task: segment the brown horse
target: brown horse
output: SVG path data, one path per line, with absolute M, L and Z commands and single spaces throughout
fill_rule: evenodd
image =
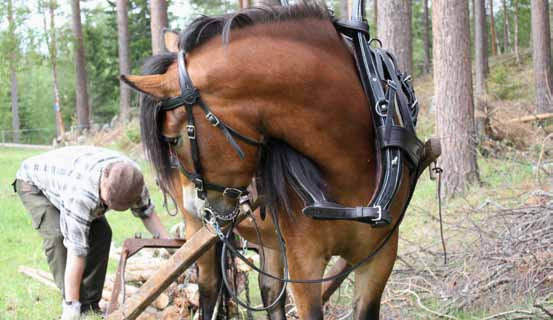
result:
M 228 186 L 247 186 L 254 175 L 260 171 L 269 210 L 279 212 L 278 221 L 286 243 L 286 255 L 291 279 L 321 279 L 331 256 L 340 256 L 350 264 L 355 264 L 368 256 L 390 231 L 391 226 L 375 229 L 366 224 L 352 221 L 325 221 L 308 218 L 301 213 L 303 203 L 291 187 L 287 185 L 289 175 L 298 167 L 307 169 L 304 183 L 309 190 L 348 206 L 366 205 L 375 189 L 377 180 L 377 166 L 374 131 L 366 97 L 357 76 L 352 54 L 334 27 L 325 7 L 304 4 L 268 10 L 248 10 L 232 16 L 200 18 L 181 34 L 178 48 L 186 52 L 186 64 L 190 78 L 213 113 L 243 135 L 268 142 L 264 149 L 238 141 L 245 155 L 244 159 L 239 158 L 220 131 L 204 120 L 202 110 L 195 108 L 197 142 L 201 151 L 200 160 L 206 181 Z M 145 66 L 146 75 L 121 77 L 130 85 L 143 93 L 142 116 L 142 133 L 147 153 L 165 187 L 174 190 L 189 183 L 175 175 L 170 163 L 171 147 L 159 138 L 159 133 L 173 138 L 186 131 L 187 115 L 183 107 L 160 113 L 159 100 L 180 96 L 176 53 L 154 56 Z M 380 298 L 396 258 L 398 235 L 397 230 L 375 258 L 355 270 L 354 315 L 356 319 L 375 319 L 379 318 Z M 321 284 L 290 283 L 300 319 L 323 319 Z M 200 286 L 204 319 L 211 317 L 220 277 L 214 266 L 215 250 L 210 250 L 198 263 L 200 270 Z M 409 169 L 405 166 L 399 190 L 391 209 L 393 221 L 397 222 L 403 208 L 408 200 L 410 188 Z M 181 164 L 189 170 L 194 167 L 190 152 L 190 140 L 184 138 L 172 148 Z M 269 219 L 262 220 L 257 212 L 256 219 L 260 226 L 264 244 L 269 248 L 280 248 Z M 237 203 L 222 196 L 220 192 L 208 191 L 206 200 L 218 211 L 230 211 Z M 251 224 L 244 223 L 237 230 L 249 241 L 257 241 Z M 202 226 L 200 219 L 186 217 L 187 235 Z M 272 261 L 270 273 L 283 277 L 279 261 Z M 264 291 L 264 299 L 274 298 L 276 289 Z M 188 195 L 189 189 L 184 188 L 184 199 Z M 278 313 L 272 317 L 284 317 L 283 313 Z

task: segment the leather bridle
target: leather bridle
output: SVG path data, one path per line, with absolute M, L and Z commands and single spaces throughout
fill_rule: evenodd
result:
M 248 194 L 247 186 L 241 186 L 237 187 L 229 186 L 225 186 L 215 183 L 206 181 L 203 175 L 202 165 L 200 159 L 200 152 L 197 129 L 193 111 L 194 106 L 199 106 L 205 114 L 205 118 L 213 126 L 220 129 L 232 147 L 237 153 L 241 160 L 246 156 L 234 138 L 256 147 L 260 147 L 264 145 L 261 141 L 243 135 L 225 123 L 214 114 L 202 98 L 198 90 L 193 85 L 186 68 L 185 55 L 185 51 L 180 51 L 177 55 L 178 72 L 180 89 L 181 93 L 180 96 L 170 98 L 160 101 L 160 112 L 170 111 L 181 107 L 185 108 L 187 117 L 186 134 L 190 144 L 190 150 L 193 166 L 193 171 L 186 170 L 179 160 L 173 158 L 176 157 L 174 148 L 181 144 L 181 135 L 174 137 L 169 137 L 160 133 L 160 138 L 169 144 L 171 152 L 171 156 L 181 172 L 194 184 L 198 197 L 206 202 L 204 210 L 222 220 L 230 220 L 234 218 L 238 212 L 238 200 L 243 196 Z M 215 211 L 209 204 L 207 200 L 207 191 L 210 190 L 220 192 L 224 196 L 236 200 L 236 205 L 232 212 L 220 213 Z

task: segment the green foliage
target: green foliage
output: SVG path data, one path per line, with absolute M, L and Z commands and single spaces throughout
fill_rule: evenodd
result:
M 492 63 L 487 81 L 488 92 L 497 99 L 506 100 L 513 100 L 532 101 L 535 93 L 534 85 L 528 85 L 533 82 L 533 72 L 530 54 L 528 50 L 523 50 L 521 53 L 521 65 L 518 65 L 515 60 L 514 54 L 509 53 L 498 57 L 491 61 Z
M 529 47 L 531 44 L 531 0 L 519 0 L 519 42 L 519 47 Z M 505 16 L 502 4 L 495 9 L 497 10 L 495 16 L 497 38 L 501 48 L 504 48 L 503 37 Z M 514 39 L 514 0 L 509 0 L 507 3 L 507 17 L 509 20 L 510 47 L 508 48 L 508 52 L 513 51 Z
M 239 9 L 239 2 L 234 0 L 190 0 L 195 15 L 219 15 L 231 12 Z
M 126 129 L 125 134 L 128 139 L 134 144 L 138 144 L 141 141 L 140 130 L 139 124 L 137 122 L 133 122 L 127 126 Z
M 412 73 L 415 75 L 419 75 L 423 73 L 424 63 L 424 44 L 423 40 L 424 34 L 424 15 L 423 0 L 414 0 L 412 8 L 412 35 L 413 57 L 413 68 Z M 430 50 L 432 50 L 432 32 L 430 26 Z M 431 26 L 431 12 L 429 8 L 429 23 Z
M 116 6 L 110 2 L 107 6 L 103 4 L 85 13 L 85 22 L 83 26 L 89 83 L 91 104 L 95 122 L 101 123 L 108 122 L 119 112 L 119 80 L 118 43 Z M 136 73 L 144 58 L 151 55 L 151 49 L 150 22 L 148 4 L 146 0 L 129 1 L 128 19 L 129 23 L 130 49 L 132 68 Z

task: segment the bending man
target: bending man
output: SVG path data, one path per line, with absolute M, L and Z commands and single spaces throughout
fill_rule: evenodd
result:
M 23 162 L 16 175 L 14 186 L 31 218 L 33 227 L 37 230 L 43 239 L 43 248 L 56 284 L 62 292 L 64 298 L 62 319 L 79 319 L 81 313 L 99 312 L 98 304 L 101 298 L 108 262 L 111 239 L 111 229 L 104 215 L 108 210 L 123 211 L 131 209 L 133 215 L 141 219 L 146 228 L 152 233 L 167 239 L 168 234 L 154 210 L 143 176 L 135 162 L 116 152 L 108 149 L 84 146 L 62 148 L 29 158 Z

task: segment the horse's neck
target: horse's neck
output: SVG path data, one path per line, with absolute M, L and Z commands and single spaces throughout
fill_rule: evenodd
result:
M 354 63 L 350 53 L 339 42 L 334 44 L 334 48 L 311 47 L 303 43 L 283 40 L 260 41 L 253 38 L 246 38 L 230 44 L 228 49 L 215 48 L 200 50 L 196 59 L 191 59 L 190 72 L 194 81 L 210 105 L 219 107 L 217 112 L 224 113 L 238 109 L 239 116 L 233 119 L 248 119 L 249 124 L 237 123 L 238 127 L 249 129 L 256 126 L 270 137 L 281 139 L 311 159 L 321 168 L 334 196 L 344 204 L 359 204 L 360 199 L 367 200 L 374 185 L 375 159 L 373 140 L 374 135 L 366 98 L 356 74 Z
M 320 87 L 305 91 L 299 98 L 303 103 L 294 103 L 275 107 L 275 112 L 267 113 L 264 122 L 269 135 L 285 141 L 311 159 L 321 168 L 325 177 L 329 183 L 333 196 L 338 197 L 341 203 L 351 205 L 359 205 L 359 198 L 367 201 L 375 184 L 374 167 L 376 163 L 373 142 L 373 132 L 365 97 L 350 89 L 359 86 L 357 79 L 346 87 L 343 83 L 323 83 Z

